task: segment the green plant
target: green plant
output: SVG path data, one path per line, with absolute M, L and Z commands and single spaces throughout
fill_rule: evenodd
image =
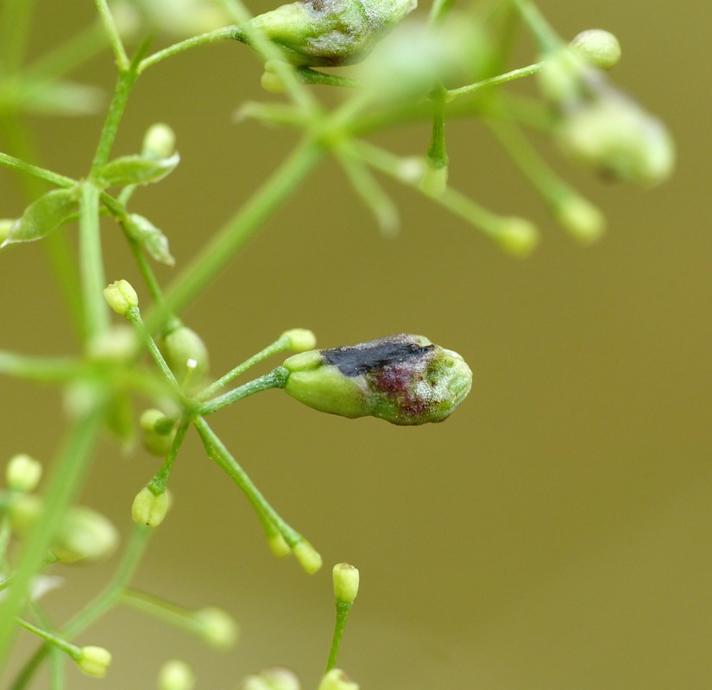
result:
M 104 675 L 111 655 L 100 647 L 77 647 L 71 640 L 116 604 L 125 603 L 194 633 L 216 646 L 229 646 L 237 636 L 234 622 L 218 609 L 188 611 L 130 587 L 131 578 L 150 537 L 170 509 L 169 479 L 186 433 L 195 427 L 208 455 L 238 485 L 253 506 L 276 555 L 293 555 L 309 574 L 321 568 L 321 556 L 308 541 L 276 512 L 212 429 L 205 417 L 252 394 L 277 387 L 317 409 L 351 417 L 373 415 L 401 425 L 445 419 L 469 392 L 471 373 L 460 357 L 417 336 L 399 336 L 353 347 L 316 351 L 314 335 L 303 329 L 291 330 L 214 382 L 207 380 L 208 352 L 199 335 L 181 322 L 179 315 L 325 156 L 332 153 L 384 232 L 393 233 L 398 212 L 371 170 L 380 171 L 421 192 L 482 231 L 514 255 L 526 255 L 537 244 L 537 230 L 528 220 L 494 214 L 448 185 L 447 119 L 465 115 L 480 118 L 494 133 L 567 230 L 586 243 L 600 237 L 604 222 L 600 211 L 555 174 L 531 146 L 523 130 L 530 126 L 550 135 L 565 152 L 607 175 L 648 185 L 663 180 L 673 167 L 672 144 L 663 126 L 611 86 L 598 67 L 612 68 L 621 50 L 611 35 L 587 31 L 568 45 L 560 40 L 530 0 L 503 0 L 457 11 L 448 0 L 435 0 L 427 22 L 401 22 L 415 3 L 369 2 L 378 11 L 366 16 L 359 0 L 296 3 L 252 19 L 241 2 L 134 3 L 131 7 L 96 0 L 100 24 L 26 69 L 21 61 L 31 1 L 7 0 L 3 6 L 3 67 L 0 100 L 14 154 L 0 153 L 0 163 L 25 175 L 29 204 L 20 218 L 0 222 L 3 246 L 11 246 L 41 239 L 46 243 L 85 348 L 78 358 L 33 358 L 0 351 L 1 373 L 65 386 L 71 427 L 42 500 L 32 494 L 39 479 L 38 466 L 27 457 L 15 458 L 8 467 L 8 490 L 2 493 L 3 600 L 0 606 L 0 664 L 19 626 L 38 636 L 44 643 L 11 686 L 16 690 L 26 687 L 39 664 L 49 655 L 55 688 L 61 687 L 67 656 L 89 675 Z M 288 103 L 248 103 L 241 114 L 301 131 L 303 137 L 295 151 L 164 291 L 154 276 L 150 260 L 173 264 L 167 236 L 148 219 L 129 210 L 137 188 L 159 182 L 180 164 L 172 131 L 164 124 L 149 128 L 139 154 L 112 158 L 112 149 L 128 99 L 140 75 L 179 53 L 227 39 L 248 43 L 265 59 L 264 87 L 288 94 Z M 39 574 L 50 562 L 101 558 L 114 548 L 113 528 L 99 515 L 71 505 L 91 460 L 92 446 L 106 425 L 122 440 L 132 433 L 132 398 L 141 392 L 166 408 L 147 410 L 140 419 L 146 447 L 165 458 L 162 466 L 136 495 L 131 512 L 136 525 L 112 580 L 101 594 L 59 630 L 48 624 L 32 595 Z M 36 165 L 20 116 L 24 111 L 63 112 L 92 108 L 92 90 L 59 79 L 65 72 L 106 45 L 112 49 L 119 76 L 87 178 L 78 180 Z M 136 290 L 123 279 L 106 285 L 99 227 L 102 214 L 111 217 L 124 233 L 154 304 L 143 316 Z M 403 159 L 365 140 L 366 134 L 412 119 L 432 120 L 432 137 L 425 156 Z M 334 668 L 346 618 L 355 596 L 351 569 L 335 570 L 337 623 L 323 689 L 354 687 Z M 217 26 L 152 53 L 139 27 L 164 22 L 163 7 L 182 31 L 206 21 Z M 535 63 L 505 72 L 510 33 L 519 16 L 535 35 L 541 53 Z M 228 384 L 269 357 L 297 352 L 269 373 L 222 394 Z M 542 99 L 526 99 L 501 92 L 500 86 L 529 75 L 538 77 Z M 342 89 L 348 97 L 329 112 L 308 87 L 314 83 Z M 161 683 L 170 688 L 192 685 L 191 672 L 174 664 L 162 674 Z M 251 688 L 288 686 L 289 676 L 264 673 L 247 680 Z M 79 229 L 78 282 L 64 233 L 77 220 Z M 125 29 L 133 24 L 140 38 L 132 55 L 125 48 Z M 364 61 L 347 76 L 319 69 Z M 11 536 L 21 544 L 16 559 L 4 558 Z M 111 325 L 107 303 L 132 329 Z M 137 366 L 147 351 L 154 366 Z

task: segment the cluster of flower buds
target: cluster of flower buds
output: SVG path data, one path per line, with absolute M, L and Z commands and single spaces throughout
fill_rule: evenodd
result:
M 416 7 L 418 0 L 391 0 L 387 3 L 380 0 L 300 0 L 261 14 L 250 21 L 244 39 L 249 41 L 250 28 L 256 29 L 283 49 L 286 57 L 295 64 L 312 66 L 349 64 L 361 59 L 373 48 L 374 43 Z
M 433 344 L 423 336 L 401 334 L 351 346 L 305 352 L 288 358 L 283 364 L 289 373 L 284 390 L 292 397 L 317 410 L 352 418 L 367 416 L 374 416 L 399 425 L 414 425 L 443 421 L 458 407 L 470 391 L 473 373 L 460 355 Z

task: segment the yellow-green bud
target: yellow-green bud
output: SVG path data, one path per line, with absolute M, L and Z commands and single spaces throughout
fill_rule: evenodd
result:
M 528 220 L 516 217 L 502 219 L 502 224 L 499 232 L 496 237 L 499 244 L 508 252 L 516 256 L 525 257 L 531 253 L 538 243 L 539 238 L 539 234 L 535 225 Z
M 139 422 L 142 432 L 142 441 L 145 448 L 148 452 L 159 457 L 164 457 L 168 452 L 171 446 L 174 435 L 174 421 L 158 409 L 148 409 L 143 412 Z
M 616 36 L 608 31 L 597 29 L 591 29 L 579 33 L 571 42 L 571 47 L 575 50 L 591 64 L 601 69 L 608 70 L 615 66 L 620 61 L 622 53 L 620 44 Z
M 193 690 L 196 682 L 195 676 L 190 666 L 186 663 L 180 660 L 170 660 L 161 667 L 159 673 L 158 686 L 159 690 Z
M 25 492 L 30 492 L 35 490 L 42 476 L 42 467 L 40 463 L 29 456 L 25 454 L 18 454 L 9 460 L 6 470 L 6 481 L 8 488 L 14 491 Z
M 0 245 L 6 240 L 10 233 L 16 221 L 11 219 L 0 219 Z
M 104 516 L 88 508 L 80 506 L 75 506 L 68 511 L 62 520 L 52 546 L 53 553 L 60 562 L 71 563 L 78 561 L 95 561 L 104 559 L 111 555 L 115 550 L 119 540 L 117 531 L 111 522 Z
M 190 387 L 198 386 L 209 370 L 209 357 L 207 349 L 201 337 L 193 330 L 185 326 L 180 326 L 164 337 L 163 341 L 162 350 L 168 364 L 175 375 L 179 383 L 188 383 Z
M 83 673 L 89 676 L 97 678 L 104 678 L 111 663 L 112 657 L 111 653 L 107 649 L 96 646 L 85 646 L 80 649 L 80 655 L 76 660 L 76 664 Z
M 89 355 L 96 360 L 110 362 L 124 362 L 133 358 L 137 352 L 138 344 L 134 329 L 128 325 L 120 324 L 109 328 L 93 337 L 89 345 Z
M 166 490 L 159 494 L 154 494 L 148 487 L 144 487 L 135 497 L 133 502 L 131 511 L 132 519 L 136 524 L 141 524 L 155 528 L 163 522 L 171 505 L 172 501 L 170 492 Z
M 537 77 L 540 88 L 545 97 L 558 104 L 560 103 L 576 101 L 581 95 L 583 87 L 583 80 L 587 70 L 592 70 L 580 55 L 572 49 L 566 47 L 548 55 L 542 64 Z
M 289 60 L 298 65 L 342 65 L 360 60 L 373 47 L 374 43 L 415 8 L 418 0 L 305 0 L 287 4 L 260 15 L 251 20 L 250 24 L 283 49 Z M 249 32 L 245 32 L 243 39 L 249 41 Z
M 336 669 L 331 669 L 323 678 L 319 686 L 319 690 L 359 690 L 358 684 L 350 680 L 342 670 Z
M 420 181 L 420 189 L 426 194 L 434 198 L 440 197 L 445 191 L 447 187 L 448 175 L 448 166 L 435 167 L 428 164 Z
M 277 70 L 275 65 L 275 61 L 267 61 L 264 66 L 264 70 L 261 79 L 261 85 L 263 89 L 269 93 L 278 94 L 283 94 L 286 90 L 284 83 Z
M 459 354 L 433 344 L 423 336 L 400 334 L 352 346 L 305 352 L 289 358 L 283 363 L 289 374 L 284 390 L 291 396 L 309 406 L 321 411 L 348 417 L 374 416 L 399 425 L 412 425 L 443 421 L 455 410 L 468 394 L 471 386 L 472 372 Z
M 295 674 L 288 670 L 283 668 L 275 668 L 262 671 L 260 674 L 247 677 L 243 682 L 242 686 L 242 690 L 300 690 L 301 686 L 299 681 Z
M 194 620 L 198 623 L 200 634 L 205 642 L 214 647 L 220 649 L 230 649 L 236 643 L 239 633 L 239 626 L 232 616 L 221 609 L 214 607 L 206 607 L 194 613 Z
M 144 137 L 142 151 L 145 156 L 153 158 L 168 158 L 172 156 L 175 151 L 176 138 L 173 129 L 168 125 L 164 123 L 154 123 L 146 132 Z
M 562 198 L 555 208 L 556 215 L 560 223 L 579 240 L 586 244 L 590 244 L 598 240 L 605 233 L 606 222 L 605 217 L 599 209 L 584 198 L 572 193 Z
M 106 301 L 110 308 L 116 313 L 121 316 L 126 316 L 131 309 L 138 307 L 138 296 L 135 290 L 129 282 L 123 279 L 115 282 L 108 285 L 103 292 Z
M 286 338 L 288 345 L 288 349 L 296 353 L 307 351 L 313 349 L 316 345 L 316 335 L 310 330 L 299 328 L 295 328 L 284 332 L 282 338 Z
M 334 593 L 337 601 L 352 605 L 358 594 L 360 577 L 359 570 L 352 565 L 345 563 L 339 563 L 333 567 L 332 573 Z
M 295 545 L 292 550 L 295 557 L 304 570 L 309 574 L 314 574 L 319 571 L 322 565 L 322 559 L 320 555 L 308 541 L 302 540 Z
M 288 544 L 280 533 L 276 532 L 268 536 L 268 544 L 273 554 L 279 558 L 285 557 L 291 554 L 291 550 Z

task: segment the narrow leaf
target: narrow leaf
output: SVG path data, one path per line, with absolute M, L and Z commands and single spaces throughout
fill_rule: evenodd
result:
M 97 173 L 97 180 L 106 187 L 123 187 L 129 185 L 142 185 L 159 181 L 172 172 L 178 164 L 180 159 L 177 153 L 167 158 L 156 159 L 135 155 L 121 157 L 109 162 Z
M 126 230 L 130 237 L 140 244 L 143 249 L 155 260 L 166 265 L 172 266 L 176 263 L 170 252 L 168 240 L 164 233 L 146 218 L 137 214 L 130 214 L 125 225 Z
M 72 218 L 78 211 L 79 206 L 75 189 L 61 189 L 48 192 L 27 207 L 22 217 L 14 222 L 0 248 L 16 243 L 34 241 L 42 238 Z

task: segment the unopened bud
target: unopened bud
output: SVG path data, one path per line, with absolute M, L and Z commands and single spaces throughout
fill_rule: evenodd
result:
M 334 593 L 337 601 L 352 605 L 358 595 L 360 577 L 359 570 L 352 565 L 345 563 L 340 563 L 335 565 L 332 572 Z
M 237 640 L 239 632 L 239 628 L 234 618 L 221 609 L 213 607 L 208 607 L 194 612 L 194 619 L 198 625 L 200 636 L 210 645 L 219 649 L 229 649 L 234 646 Z
M 300 690 L 301 686 L 299 680 L 293 672 L 283 668 L 275 668 L 262 671 L 257 675 L 253 675 L 246 678 L 243 682 L 241 690 Z
M 290 373 L 284 389 L 290 396 L 317 410 L 352 418 L 366 416 L 374 416 L 399 425 L 414 425 L 443 421 L 456 409 L 468 394 L 471 386 L 472 372 L 459 354 L 433 344 L 423 336 L 401 334 L 351 346 L 322 350 L 316 350 L 292 356 L 284 362 L 284 366 Z
M 291 550 L 288 544 L 284 538 L 278 531 L 268 536 L 268 544 L 273 554 L 279 558 L 285 557 L 291 554 Z
M 338 669 L 331 669 L 323 678 L 319 686 L 319 690 L 359 690 L 358 684 L 350 680 L 344 672 Z
M 144 137 L 142 151 L 145 156 L 153 158 L 168 158 L 172 156 L 175 151 L 176 136 L 173 130 L 169 125 L 162 123 L 154 123 L 146 132 Z
M 76 664 L 83 673 L 89 676 L 99 678 L 103 678 L 106 674 L 111 663 L 112 657 L 111 653 L 107 649 L 97 646 L 85 646 L 80 649 L 80 655 L 76 660 Z
M 440 197 L 445 191 L 447 187 L 448 175 L 448 166 L 436 167 L 427 163 L 424 173 L 420 182 L 420 189 L 426 194 L 434 198 Z
M 261 85 L 263 89 L 269 93 L 278 94 L 283 94 L 286 90 L 283 80 L 276 69 L 274 61 L 267 61 L 265 64 L 263 73 L 261 77 Z
M 209 357 L 207 349 L 201 337 L 193 330 L 184 326 L 180 326 L 163 338 L 162 351 L 170 367 L 179 383 L 188 383 L 191 387 L 199 385 L 209 369 Z
M 52 546 L 53 553 L 60 562 L 69 563 L 80 561 L 95 561 L 104 559 L 111 555 L 116 548 L 119 540 L 117 531 L 113 525 L 107 518 L 93 510 L 80 506 L 75 506 L 68 510 L 61 522 Z
M 560 223 L 573 235 L 583 243 L 590 244 L 598 240 L 605 233 L 606 219 L 600 210 L 584 198 L 575 194 L 564 197 L 557 205 L 554 211 Z
M 524 257 L 528 256 L 538 243 L 539 238 L 539 234 L 535 225 L 528 220 L 516 217 L 502 219 L 502 224 L 496 238 L 501 247 L 515 256 Z
M 310 330 L 299 328 L 284 331 L 282 337 L 287 340 L 289 350 L 298 353 L 313 349 L 316 345 L 316 335 Z
M 8 488 L 14 491 L 25 492 L 32 492 L 37 487 L 42 475 L 42 467 L 40 463 L 29 456 L 25 454 L 18 454 L 9 460 L 6 470 L 6 481 Z
M 172 502 L 170 493 L 166 490 L 158 494 L 154 494 L 148 487 L 144 487 L 135 497 L 132 506 L 131 512 L 133 521 L 137 524 L 141 524 L 155 528 L 161 524 L 165 518 Z
M 0 219 L 0 245 L 6 240 L 10 233 L 10 232 L 16 221 L 9 219 Z
M 597 29 L 591 29 L 579 33 L 571 42 L 571 47 L 575 50 L 591 64 L 605 70 L 611 69 L 620 61 L 622 53 L 620 44 L 616 36 L 608 31 Z
M 139 423 L 142 431 L 142 441 L 145 448 L 149 453 L 159 457 L 164 457 L 168 452 L 173 442 L 175 421 L 159 410 L 155 409 L 148 409 L 142 413 Z
M 295 545 L 292 549 L 294 556 L 305 571 L 309 574 L 315 574 L 322 567 L 322 559 L 320 555 L 308 541 L 302 540 Z
M 139 347 L 134 329 L 127 325 L 121 324 L 109 328 L 93 337 L 89 345 L 89 354 L 94 360 L 110 362 L 124 362 L 134 357 Z
M 116 313 L 121 316 L 127 316 L 130 310 L 138 307 L 138 296 L 135 290 L 129 282 L 122 279 L 108 285 L 103 292 L 106 301 L 110 308 Z
M 159 672 L 158 686 L 159 690 L 192 690 L 195 686 L 196 680 L 192 670 L 188 664 L 180 660 L 170 660 L 163 665 Z

